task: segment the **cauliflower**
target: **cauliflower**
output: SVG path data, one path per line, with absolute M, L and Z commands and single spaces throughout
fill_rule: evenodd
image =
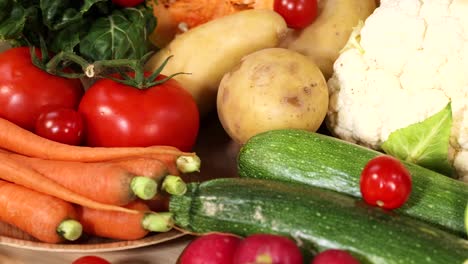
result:
M 330 104 L 326 121 L 328 127 L 333 134 L 342 139 L 379 150 L 381 145 L 393 131 L 424 120 L 442 109 L 451 101 L 453 116 L 453 125 L 450 138 L 449 161 L 453 163 L 458 176 L 468 182 L 468 14 L 468 0 L 381 0 L 381 4 L 365 22 L 356 28 L 349 41 L 334 64 L 334 73 L 328 82 L 330 94 Z

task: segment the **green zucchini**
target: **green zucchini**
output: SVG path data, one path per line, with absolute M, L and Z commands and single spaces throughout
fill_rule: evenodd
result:
M 382 153 L 332 137 L 316 133 L 300 130 L 290 130 L 286 129 L 266 132 L 252 137 L 241 149 L 238 156 L 238 173 L 242 177 L 258 178 L 294 182 L 325 188 L 347 194 L 356 197 L 361 197 L 359 184 L 361 171 L 369 160 Z M 464 227 L 464 211 L 468 195 L 468 184 L 445 176 L 414 164 L 403 162 L 411 173 L 413 187 L 409 200 L 397 212 L 429 222 L 463 237 L 467 238 Z
M 402 263 L 407 264 L 416 263 L 457 264 L 468 263 L 468 242 L 451 233 L 444 231 L 424 222 L 405 216 L 401 216 L 367 205 L 352 197 L 325 189 L 285 182 L 242 178 L 225 178 L 211 180 L 200 183 L 189 183 L 187 192 L 181 196 L 172 196 L 169 205 L 177 225 L 185 230 L 201 234 L 211 232 L 226 232 L 246 236 L 257 233 L 277 234 L 290 237 L 304 250 L 310 251 L 314 254 L 329 248 L 337 248 L 347 250 L 360 260 L 361 264 L 385 264 Z

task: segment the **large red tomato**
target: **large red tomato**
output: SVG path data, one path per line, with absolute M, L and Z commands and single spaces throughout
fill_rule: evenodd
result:
M 24 47 L 10 49 L 0 53 L 0 117 L 4 118 L 20 126 L 29 130 L 33 130 L 36 122 L 37 117 L 44 107 L 52 105 L 59 107 L 76 109 L 82 96 L 84 91 L 80 81 L 77 79 L 68 79 L 52 75 L 44 71 L 32 64 L 29 49 L 30 48 Z
M 86 126 L 86 144 L 90 146 L 118 147 L 164 145 L 173 146 L 186 151 L 192 148 L 196 140 L 199 127 L 199 112 L 193 97 L 185 90 L 175 80 L 171 79 L 162 84 L 144 89 L 140 89 L 108 79 L 101 79 L 91 86 L 84 95 L 78 109 L 83 115 Z M 166 78 L 161 75 L 157 79 Z

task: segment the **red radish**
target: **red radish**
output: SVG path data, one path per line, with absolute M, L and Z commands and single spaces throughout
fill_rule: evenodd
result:
M 291 240 L 282 236 L 270 234 L 254 234 L 245 238 L 240 244 L 234 256 L 233 264 L 249 264 L 253 263 L 260 264 L 303 264 L 303 257 L 297 245 Z
M 232 234 L 220 233 L 211 233 L 199 237 L 191 242 L 184 250 L 178 260 L 177 264 L 231 264 L 235 252 L 242 239 Z
M 109 264 L 111 263 L 103 258 L 97 256 L 93 256 L 89 255 L 91 256 L 84 256 L 79 258 L 72 262 L 72 264 Z
M 316 256 L 312 261 L 311 264 L 359 264 L 359 262 L 350 254 L 346 251 L 337 249 L 329 249 L 324 251 L 323 251 L 317 255 Z

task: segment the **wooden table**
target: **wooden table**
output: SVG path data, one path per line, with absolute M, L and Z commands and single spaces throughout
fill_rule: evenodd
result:
M 98 253 L 89 252 L 81 253 L 70 253 L 43 251 L 24 249 L 10 246 L 0 245 L 0 264 L 68 264 L 78 257 L 85 255 L 96 255 L 101 256 L 115 264 L 171 264 L 176 263 L 178 257 L 184 247 L 195 237 L 188 235 L 173 240 L 153 245 L 140 248 L 110 252 Z M 221 177 L 237 177 L 236 159 L 239 148 L 225 133 L 218 120 L 217 115 L 203 119 L 197 143 L 194 149 L 202 161 L 202 166 L 199 174 L 193 175 L 193 179 L 198 180 L 204 180 Z

